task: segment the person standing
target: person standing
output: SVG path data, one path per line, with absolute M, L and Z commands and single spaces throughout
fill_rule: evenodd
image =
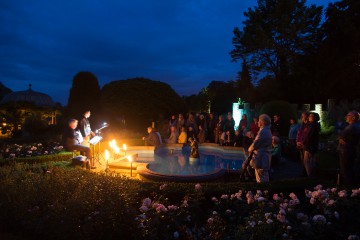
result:
M 296 139 L 299 128 L 299 126 L 296 122 L 294 118 L 290 118 L 290 125 L 288 135 L 288 144 L 290 152 L 291 157 L 292 159 L 296 159 L 296 152 L 297 154 L 296 147 Z
M 242 119 L 240 120 L 238 129 L 240 130 L 245 129 L 244 131 L 247 132 L 247 124 L 248 126 L 247 120 L 247 116 L 248 115 L 244 114 L 242 115 Z
M 223 129 L 225 133 L 228 131 L 230 132 L 232 139 L 235 134 L 235 121 L 232 116 L 232 114 L 233 113 L 229 112 L 228 111 L 227 118 L 225 121 L 224 125 L 224 129 Z
M 210 143 L 214 143 L 215 141 L 215 136 L 216 120 L 213 113 L 210 113 L 209 118 L 207 129 L 208 129 L 208 139 Z
M 360 141 L 360 132 L 359 117 L 359 113 L 355 111 L 351 111 L 345 117 L 348 124 L 345 128 L 340 134 L 339 138 L 338 149 L 340 164 L 340 170 L 342 179 L 344 184 L 352 185 L 356 184 L 356 180 L 359 174 L 358 170 L 358 166 L 356 166 L 357 150 L 358 145 Z
M 272 136 L 270 128 L 271 122 L 271 118 L 265 114 L 261 114 L 259 118 L 258 124 L 260 129 L 253 142 L 248 150 L 249 154 L 253 154 L 252 160 L 248 159 L 243 163 L 242 167 L 245 168 L 249 164 L 255 171 L 255 175 L 257 183 L 264 182 L 269 182 L 269 173 L 271 158 L 271 152 Z
M 217 125 L 216 123 L 215 134 L 215 143 L 222 145 L 223 141 L 222 143 L 221 137 L 223 133 L 224 123 L 222 115 L 219 115 Z
M 304 147 L 304 164 L 306 172 L 308 177 L 315 177 L 316 173 L 315 171 L 316 169 L 316 163 L 315 154 L 317 153 L 318 149 L 319 141 L 320 129 L 320 125 L 319 121 L 320 119 L 318 114 L 312 111 L 309 115 L 308 119 L 309 123 L 309 127 L 306 135 L 305 135 L 303 143 Z
M 300 160 L 303 165 L 304 166 L 304 144 L 303 143 L 305 136 L 307 133 L 309 127 L 308 118 L 309 115 L 308 112 L 304 112 L 301 114 L 301 118 L 302 122 L 298 130 L 296 138 L 296 148 L 299 150 Z M 304 176 L 306 173 L 305 166 L 304 169 Z
M 250 125 L 250 129 L 254 136 L 256 136 L 259 130 L 258 123 L 258 119 L 257 117 L 253 117 L 253 121 Z
M 277 136 L 280 137 L 281 135 L 281 127 L 280 116 L 277 114 L 276 113 L 273 117 L 273 121 L 274 120 L 272 124 L 271 125 L 271 132 L 273 136 Z
M 189 132 L 189 126 L 190 127 L 191 127 L 195 134 L 195 135 L 197 134 L 198 126 L 195 119 L 194 115 L 191 113 L 189 113 L 188 118 L 186 121 L 186 124 L 185 124 L 188 129 Z M 188 137 L 190 137 L 192 136 L 189 136 L 189 134 L 188 132 Z
M 92 136 L 95 136 L 95 134 L 91 129 L 90 123 L 88 119 L 89 118 L 91 114 L 90 110 L 86 110 L 83 115 L 80 121 L 79 122 L 79 129 L 83 138 L 83 140 L 82 145 L 90 147 L 89 142 L 89 141 Z
M 183 116 L 184 115 L 180 113 L 178 117 L 176 126 L 177 128 L 178 133 L 181 133 L 182 127 L 185 126 L 185 120 Z
M 199 129 L 197 136 L 197 137 L 199 144 L 201 144 L 205 142 L 205 136 L 206 134 L 204 129 L 203 128 L 201 124 L 200 123 L 198 127 Z

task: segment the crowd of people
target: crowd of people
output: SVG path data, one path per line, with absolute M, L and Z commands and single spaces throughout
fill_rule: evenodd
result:
M 272 166 L 276 166 L 284 159 L 282 156 L 283 140 L 285 139 L 290 153 L 289 157 L 295 159 L 299 158 L 303 165 L 304 169 L 304 175 L 311 177 L 316 177 L 316 155 L 318 151 L 320 138 L 320 118 L 318 113 L 314 112 L 303 112 L 301 115 L 300 125 L 297 119 L 289 118 L 290 126 L 288 130 L 288 136 L 281 136 L 282 123 L 280 120 L 280 115 L 274 115 L 272 121 L 269 116 L 265 114 L 252 118 L 252 122 L 248 124 L 247 114 L 243 114 L 239 124 L 235 123 L 230 111 L 225 118 L 221 115 L 217 117 L 212 112 L 206 117 L 202 114 L 195 115 L 189 113 L 187 121 L 181 113 L 176 119 L 175 115 L 171 116 L 168 127 L 169 137 L 165 142 L 170 144 L 177 143 L 188 143 L 189 138 L 195 139 L 200 144 L 205 142 L 218 144 L 222 146 L 228 146 L 243 147 L 248 154 L 254 153 L 252 158 L 249 163 L 244 162 L 243 166 L 251 168 L 258 182 L 264 182 L 269 181 L 269 174 L 272 170 Z M 360 139 L 360 134 L 359 113 L 355 111 L 351 111 L 345 116 L 346 124 L 341 124 L 342 128 L 336 130 L 339 137 L 339 142 L 338 149 L 342 179 L 345 184 L 353 184 L 359 181 L 358 167 L 356 161 L 360 161 L 359 151 Z M 157 146 L 158 142 L 148 144 Z M 143 140 L 151 139 L 150 134 L 149 137 Z
M 316 177 L 316 154 L 318 150 L 320 137 L 320 116 L 315 112 L 302 112 L 300 125 L 296 119 L 291 118 L 287 137 L 279 135 L 282 126 L 279 115 L 274 115 L 273 120 L 265 114 L 252 118 L 252 122 L 248 124 L 247 114 L 243 114 L 237 126 L 230 111 L 224 120 L 222 114 L 217 117 L 212 113 L 207 116 L 200 114 L 194 115 L 190 113 L 187 119 L 180 113 L 177 118 L 173 114 L 169 120 L 168 129 L 169 137 L 164 141 L 169 144 L 179 143 L 183 144 L 195 141 L 198 145 L 206 142 L 218 144 L 222 146 L 229 146 L 242 147 L 253 158 L 244 161 L 243 166 L 254 172 L 255 177 L 258 182 L 264 182 L 269 181 L 269 173 L 272 167 L 282 161 L 282 139 L 286 138 L 288 147 L 291 153 L 290 157 L 295 158 L 299 157 L 304 167 L 304 174 L 310 177 Z M 346 124 L 337 123 L 336 133 L 339 137 L 338 148 L 341 176 L 343 183 L 353 185 L 359 183 L 360 141 L 360 132 L 359 113 L 351 110 L 345 117 Z M 63 133 L 63 144 L 68 151 L 79 151 L 84 154 L 89 161 L 89 167 L 95 168 L 89 144 L 90 138 L 96 134 L 91 129 L 89 121 L 90 111 L 86 110 L 81 119 L 70 119 Z M 151 127 L 147 127 L 149 136 L 143 138 L 145 145 L 158 147 L 163 143 L 160 133 L 156 131 Z

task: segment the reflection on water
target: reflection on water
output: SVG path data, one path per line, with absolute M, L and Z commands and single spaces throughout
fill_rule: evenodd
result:
M 238 159 L 228 159 L 219 157 L 215 155 L 202 154 L 200 150 L 200 158 L 190 158 L 190 147 L 183 147 L 181 151 L 179 149 L 178 151 L 171 149 L 158 149 L 155 153 L 155 164 L 150 163 L 148 166 L 149 170 L 159 173 L 163 174 L 176 175 L 193 175 L 206 174 L 214 171 L 220 169 L 226 169 L 237 170 L 241 169 L 242 160 L 240 155 Z

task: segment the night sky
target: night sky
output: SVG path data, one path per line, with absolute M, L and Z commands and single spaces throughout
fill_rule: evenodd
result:
M 234 80 L 240 68 L 241 63 L 232 63 L 229 53 L 232 49 L 233 27 L 240 26 L 244 19 L 243 12 L 256 5 L 256 0 L 133 0 L 129 1 L 119 0 L 50 0 L 0 0 L 0 81 L 14 92 L 28 89 L 28 84 L 32 84 L 32 89 L 50 95 L 54 101 L 66 105 L 73 78 L 79 71 L 89 71 L 96 75 L 101 86 L 114 80 L 121 80 L 137 77 L 143 77 L 168 83 L 179 95 L 187 95 L 196 94 L 213 80 L 224 81 Z M 307 4 L 327 5 L 331 0 L 310 0 Z

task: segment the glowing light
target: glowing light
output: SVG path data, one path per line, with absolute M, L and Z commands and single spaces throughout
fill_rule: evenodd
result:
M 105 153 L 105 158 L 108 162 L 110 156 L 109 152 L 106 148 Z
M 235 130 L 236 130 L 239 124 L 244 111 L 244 110 L 239 108 L 240 104 L 238 103 L 233 103 L 233 108 L 232 115 L 235 122 L 235 127 L 234 125 Z
M 115 153 L 118 154 L 120 153 L 120 148 L 116 146 L 114 148 Z
M 114 138 L 113 140 L 109 142 L 109 146 L 112 148 L 115 148 L 116 146 L 116 141 Z
M 123 144 L 123 148 L 125 152 L 127 149 L 127 148 L 126 144 Z
M 133 161 L 132 156 L 126 156 L 126 157 L 129 161 L 131 163 Z

